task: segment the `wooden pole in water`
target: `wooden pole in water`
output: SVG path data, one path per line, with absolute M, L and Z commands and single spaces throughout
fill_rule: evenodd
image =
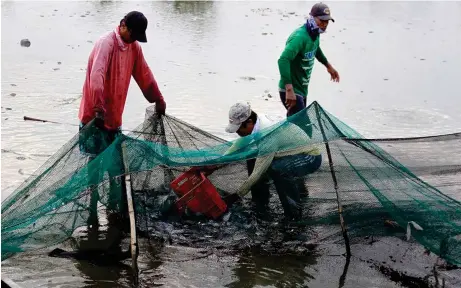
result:
M 129 172 L 129 165 L 127 157 L 126 148 L 126 144 L 124 141 L 121 145 L 122 149 L 122 155 L 125 171 L 125 178 L 126 192 L 128 208 L 130 224 L 130 247 L 132 259 L 132 269 L 133 267 L 135 285 L 137 288 L 138 282 L 138 267 L 137 263 L 138 251 L 137 246 L 138 248 L 136 229 L 136 222 L 135 215 L 134 206 L 131 188 L 131 178 Z
M 15 283 L 15 282 L 10 279 L 3 276 L 2 275 L 1 283 L 1 287 L 12 288 L 21 288 L 21 286 Z
M 348 258 L 351 255 L 349 239 L 348 236 L 347 231 L 343 217 L 342 211 L 343 211 L 338 191 L 338 185 L 335 173 L 330 149 L 321 120 L 319 109 L 317 103 L 314 104 L 317 118 L 322 135 L 326 148 L 329 164 L 330 170 L 334 184 L 334 187 L 337 199 L 338 210 L 340 219 L 340 223 L 342 231 L 346 246 L 346 251 Z

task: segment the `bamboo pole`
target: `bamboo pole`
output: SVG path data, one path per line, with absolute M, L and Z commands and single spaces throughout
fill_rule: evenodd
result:
M 134 206 L 131 188 L 131 177 L 129 173 L 129 165 L 127 157 L 126 148 L 126 143 L 124 142 L 121 144 L 122 148 L 122 157 L 124 165 L 125 171 L 125 178 L 126 192 L 128 208 L 130 224 L 130 247 L 132 259 L 132 267 L 134 272 L 134 276 L 135 286 L 137 286 L 138 282 L 138 267 L 137 263 L 138 251 L 138 247 L 136 229 L 136 222 L 135 215 Z
M 21 286 L 17 284 L 13 281 L 11 279 L 7 278 L 2 275 L 1 283 L 1 287 L 14 288 L 21 288 Z
M 346 246 L 346 253 L 349 258 L 351 254 L 349 240 L 345 223 L 342 212 L 343 212 L 342 206 L 340 198 L 338 191 L 338 185 L 335 173 L 334 168 L 333 162 L 330 149 L 321 120 L 320 113 L 318 108 L 318 104 L 315 104 L 315 109 L 317 118 L 322 135 L 326 148 L 329 164 L 330 170 L 334 184 L 334 187 L 336 195 L 341 227 Z

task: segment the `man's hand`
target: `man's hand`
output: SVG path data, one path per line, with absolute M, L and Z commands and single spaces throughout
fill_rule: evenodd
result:
M 156 102 L 155 110 L 156 112 L 160 117 L 161 114 L 161 116 L 165 115 L 166 108 L 166 104 L 164 100 L 163 99 L 160 101 Z
M 233 193 L 223 198 L 224 203 L 225 202 L 227 206 L 230 206 L 239 201 L 242 199 L 237 193 Z
M 296 96 L 293 89 L 292 84 L 287 84 L 286 87 L 286 95 L 285 104 L 288 110 L 296 106 Z
M 340 81 L 340 77 L 338 72 L 334 69 L 332 65 L 328 63 L 326 67 L 328 72 L 331 76 L 331 81 L 338 82 Z
M 204 173 L 205 176 L 211 175 L 213 172 L 219 168 L 219 166 L 215 165 L 210 165 L 206 166 L 202 166 L 192 167 L 191 170 L 199 173 Z
M 95 117 L 94 122 L 96 127 L 100 129 L 105 129 L 104 122 L 104 116 L 102 112 L 100 111 L 95 111 Z

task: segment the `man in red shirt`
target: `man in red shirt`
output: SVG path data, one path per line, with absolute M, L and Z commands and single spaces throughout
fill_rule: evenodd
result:
M 148 22 L 145 16 L 141 12 L 133 11 L 125 16 L 114 30 L 102 36 L 95 44 L 88 61 L 86 77 L 83 88 L 83 96 L 80 104 L 79 117 L 81 130 L 94 119 L 95 129 L 88 127 L 87 132 L 80 133 L 79 144 L 80 151 L 90 156 L 90 162 L 121 134 L 122 116 L 132 75 L 145 97 L 151 103 L 156 103 L 156 112 L 161 115 L 165 114 L 166 104 L 151 70 L 145 60 L 139 42 L 147 42 L 146 33 Z M 110 175 L 110 191 L 107 200 L 108 215 L 109 221 L 120 217 L 118 212 L 122 212 L 122 217 L 126 225 L 126 201 L 124 177 L 117 181 L 115 175 Z M 97 187 L 91 194 L 90 214 L 88 225 L 98 226 L 97 211 L 97 204 L 100 199 Z M 100 172 L 90 168 L 88 172 L 89 183 L 98 183 L 100 176 Z
M 145 16 L 141 12 L 133 11 L 125 16 L 114 30 L 101 37 L 96 43 L 89 57 L 86 77 L 83 89 L 83 95 L 80 106 L 79 118 L 83 126 L 95 118 L 96 125 L 109 131 L 114 131 L 121 128 L 122 122 L 122 117 L 131 76 L 135 79 L 145 98 L 151 103 L 155 103 L 157 112 L 161 114 L 165 114 L 166 104 L 151 71 L 144 58 L 139 42 L 147 42 L 145 31 L 146 31 L 148 22 Z

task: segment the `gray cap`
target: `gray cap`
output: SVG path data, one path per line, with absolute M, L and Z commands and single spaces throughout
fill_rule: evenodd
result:
M 230 133 L 234 133 L 240 128 L 241 124 L 247 120 L 250 117 L 251 113 L 251 109 L 250 104 L 241 102 L 235 104 L 230 108 L 229 113 L 229 123 L 225 130 L 226 132 Z
M 331 15 L 329 7 L 325 4 L 320 2 L 313 5 L 311 10 L 310 15 L 314 17 L 317 17 L 322 20 L 326 21 L 330 20 L 334 22 L 334 20 Z

